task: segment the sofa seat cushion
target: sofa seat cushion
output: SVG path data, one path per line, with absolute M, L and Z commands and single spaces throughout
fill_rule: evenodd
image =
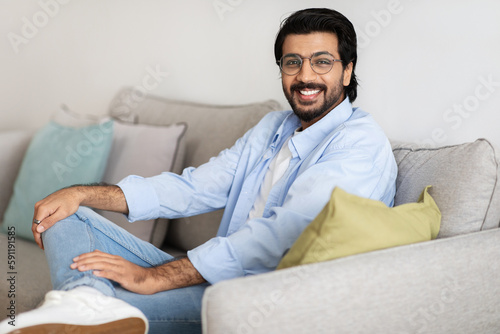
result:
M 394 154 L 398 165 L 397 190 L 395 200 L 395 206 L 416 201 L 422 189 L 428 185 L 432 185 L 430 192 L 442 213 L 441 227 L 438 238 L 453 236 L 498 227 L 500 216 L 500 198 L 498 188 L 498 164 L 494 148 L 491 143 L 484 139 L 479 139 L 471 143 L 434 148 L 423 147 L 413 144 L 392 143 Z
M 0 243 L 2 251 L 2 255 L 0 258 L 0 270 L 2 273 L 2 278 L 0 281 L 0 307 L 2 311 L 1 321 L 11 312 L 7 310 L 12 301 L 15 305 L 15 312 L 18 314 L 35 308 L 43 299 L 45 294 L 51 290 L 50 272 L 44 251 L 33 242 L 21 239 L 14 234 L 15 240 L 11 237 L 10 242 L 11 246 L 9 254 L 11 254 L 15 263 L 8 262 L 8 246 L 9 242 L 8 235 L 0 233 Z M 12 281 L 6 280 L 12 276 Z

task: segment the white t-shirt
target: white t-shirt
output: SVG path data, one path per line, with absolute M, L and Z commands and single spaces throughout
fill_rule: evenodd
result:
M 259 193 L 253 206 L 249 213 L 248 220 L 260 217 L 262 217 L 269 194 L 272 188 L 283 176 L 289 166 L 292 156 L 291 152 L 288 145 L 291 138 L 299 132 L 298 128 L 291 137 L 286 140 L 281 149 L 270 164 L 260 188 Z

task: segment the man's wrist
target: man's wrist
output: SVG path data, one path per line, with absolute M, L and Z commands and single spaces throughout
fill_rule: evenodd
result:
M 86 202 L 88 195 L 89 188 L 88 186 L 80 185 L 76 185 L 72 187 L 71 188 L 69 188 L 73 190 L 73 194 L 75 199 L 80 205 L 84 205 L 85 201 Z
M 75 201 L 81 205 L 87 205 L 91 206 L 90 200 L 93 198 L 96 199 L 96 191 L 95 187 L 104 186 L 104 184 L 96 183 L 91 184 L 77 184 L 61 189 L 70 192 L 69 195 Z
M 162 265 L 155 267 L 148 268 L 148 277 L 146 280 L 151 286 L 154 291 L 153 293 L 185 287 L 200 284 L 206 282 L 206 281 L 194 267 L 187 257 L 181 259 L 172 261 Z

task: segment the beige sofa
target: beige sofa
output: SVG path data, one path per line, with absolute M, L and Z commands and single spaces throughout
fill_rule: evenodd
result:
M 222 282 L 208 288 L 204 296 L 202 313 L 204 333 L 471 333 L 498 333 L 500 321 L 496 313 L 500 298 L 497 260 L 500 256 L 500 195 L 497 188 L 498 165 L 494 147 L 486 139 L 470 143 L 439 148 L 427 148 L 393 142 L 393 149 L 399 168 L 396 205 L 416 201 L 420 192 L 428 183 L 433 185 L 432 194 L 443 214 L 441 230 L 437 240 L 357 255 L 331 261 Z M 266 113 L 282 108 L 274 101 L 237 106 L 217 106 L 175 101 L 153 96 L 133 100 L 134 89 L 126 88 L 118 93 L 110 107 L 110 116 L 123 121 L 141 124 L 165 125 L 186 122 L 187 129 L 179 146 L 177 161 L 183 166 L 197 166 L 231 145 Z M 17 313 L 36 307 L 51 286 L 44 253 L 33 243 L 19 238 L 15 240 L 16 271 L 14 284 L 8 281 L 7 236 L 0 233 L 1 254 L 0 268 L 5 277 L 0 280 L 0 307 L 6 311 L 14 299 Z M 215 212 L 185 219 L 156 222 L 153 241 L 174 255 L 180 255 L 215 235 L 222 212 Z M 32 131 L 8 131 L 0 134 L 4 151 L 0 163 L 0 217 L 2 217 L 11 195 L 14 182 L 25 151 L 33 135 Z M 13 288 L 16 296 L 5 298 Z

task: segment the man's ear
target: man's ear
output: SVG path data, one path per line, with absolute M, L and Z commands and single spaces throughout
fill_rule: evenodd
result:
M 344 71 L 343 84 L 344 86 L 348 86 L 350 84 L 352 72 L 353 67 L 353 63 L 351 62 L 345 67 Z

